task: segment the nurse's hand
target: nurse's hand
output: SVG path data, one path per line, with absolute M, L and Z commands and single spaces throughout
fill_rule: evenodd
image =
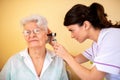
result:
M 60 44 L 56 42 L 53 47 L 56 54 L 57 55 L 65 60 L 66 60 L 68 56 L 71 56 L 67 50 Z

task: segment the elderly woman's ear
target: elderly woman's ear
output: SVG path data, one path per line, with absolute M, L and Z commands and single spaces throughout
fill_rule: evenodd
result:
M 46 43 L 49 43 L 51 46 L 51 38 L 53 37 L 49 36 L 48 36 L 51 32 L 52 33 L 50 29 L 48 28 L 47 27 L 47 38 Z
M 53 32 L 48 28 L 48 34 Z

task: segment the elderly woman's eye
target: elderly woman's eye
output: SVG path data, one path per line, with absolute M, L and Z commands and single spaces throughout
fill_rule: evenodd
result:
M 24 35 L 29 35 L 30 33 L 30 31 L 26 30 L 24 31 L 23 32 Z
M 35 29 L 34 32 L 35 33 L 40 33 L 40 30 L 39 29 Z

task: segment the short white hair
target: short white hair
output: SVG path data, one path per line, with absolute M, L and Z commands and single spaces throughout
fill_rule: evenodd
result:
M 48 25 L 46 18 L 42 16 L 38 15 L 32 15 L 30 16 L 29 16 L 25 18 L 24 17 L 21 21 L 21 25 L 23 26 L 28 22 L 36 21 L 35 22 L 37 23 L 38 27 L 43 27 L 47 32 L 48 28 L 48 27 L 47 23 Z

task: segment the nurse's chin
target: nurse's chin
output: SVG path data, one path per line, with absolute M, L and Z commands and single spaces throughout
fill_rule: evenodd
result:
M 77 40 L 79 43 L 83 43 L 85 40 Z

